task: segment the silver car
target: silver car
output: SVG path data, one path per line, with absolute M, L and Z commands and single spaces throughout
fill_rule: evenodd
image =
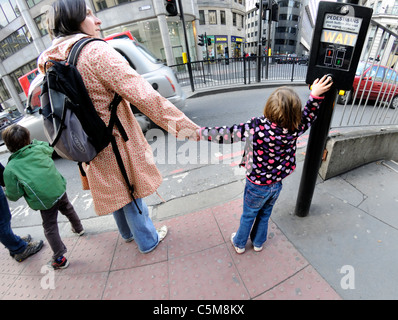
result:
M 166 98 L 181 110 L 186 106 L 186 96 L 178 82 L 177 78 L 173 70 L 165 65 L 141 44 L 136 41 L 128 39 L 116 39 L 107 41 L 112 47 L 125 57 L 129 64 L 151 84 L 153 88 L 157 90 L 162 96 Z M 46 137 L 43 130 L 43 121 L 42 117 L 39 113 L 40 107 L 40 103 L 41 83 L 44 75 L 39 74 L 32 82 L 29 88 L 27 104 L 25 111 L 25 115 L 22 120 L 18 122 L 22 126 L 27 127 L 30 131 L 32 139 L 47 141 Z M 153 124 L 150 120 L 135 107 L 131 106 L 136 118 L 145 133 Z

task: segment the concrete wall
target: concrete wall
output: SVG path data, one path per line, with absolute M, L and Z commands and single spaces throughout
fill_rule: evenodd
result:
M 333 177 L 368 163 L 380 160 L 398 160 L 398 126 L 389 126 L 384 128 L 366 129 L 367 130 L 360 129 L 353 131 L 349 131 L 329 136 L 326 144 L 327 154 L 326 160 L 322 162 L 319 172 L 320 176 L 325 180 Z

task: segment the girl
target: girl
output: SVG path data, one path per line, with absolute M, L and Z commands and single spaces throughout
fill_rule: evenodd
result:
M 275 90 L 270 96 L 264 108 L 264 116 L 253 118 L 247 122 L 229 127 L 216 127 L 212 128 L 206 127 L 199 129 L 199 135 L 202 140 L 207 140 L 219 143 L 233 143 L 239 141 L 246 141 L 243 163 L 247 171 L 243 211 L 237 232 L 231 235 L 231 241 L 238 254 L 245 252 L 245 246 L 249 236 L 250 236 L 255 251 L 261 251 L 267 238 L 268 222 L 274 205 L 281 191 L 283 179 L 294 171 L 296 164 L 295 156 L 297 139 L 306 131 L 315 120 L 321 103 L 324 98 L 320 96 L 328 91 L 332 85 L 331 77 L 324 76 L 314 81 L 309 99 L 302 112 L 300 98 L 291 88 L 281 87 Z
M 116 92 L 124 98 L 117 108 L 117 115 L 128 136 L 128 141 L 124 141 L 118 129 L 113 131 L 129 180 L 135 188 L 134 196 L 143 214 L 139 213 L 131 197 L 120 170 L 111 145 L 104 149 L 88 164 L 83 164 L 93 199 L 95 210 L 98 215 L 113 214 L 121 236 L 127 241 L 134 239 L 140 251 L 144 253 L 152 251 L 165 236 L 167 232 L 166 226 L 156 230 L 148 214 L 148 209 L 142 198 L 150 195 L 155 192 L 162 182 L 162 177 L 152 158 L 152 152 L 130 107 L 130 102 L 165 130 L 170 129 L 178 137 L 182 131 L 194 133 L 198 127 L 170 102 L 153 89 L 151 85 L 129 66 L 128 61 L 108 44 L 102 41 L 93 41 L 85 46 L 79 55 L 77 66 L 92 101 L 99 115 L 105 123 L 109 123 L 110 115 L 109 106 Z M 45 73 L 44 65 L 47 60 L 65 61 L 72 46 L 83 37 L 100 37 L 100 28 L 101 22 L 86 5 L 85 0 L 56 0 L 49 11 L 48 18 L 49 32 L 53 39 L 52 46 L 42 53 L 38 60 L 39 71 Z

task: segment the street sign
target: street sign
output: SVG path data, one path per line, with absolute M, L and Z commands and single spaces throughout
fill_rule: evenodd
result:
M 347 90 L 351 89 L 357 67 L 366 36 L 373 10 L 369 8 L 351 4 L 320 1 L 316 24 L 313 36 L 311 52 L 306 82 L 311 85 L 316 78 L 320 78 L 325 74 L 331 74 L 335 85 L 338 89 Z

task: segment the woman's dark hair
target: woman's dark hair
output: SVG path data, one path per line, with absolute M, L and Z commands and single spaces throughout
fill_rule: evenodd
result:
M 56 0 L 52 5 L 52 10 L 50 9 L 47 15 L 47 22 L 49 34 L 53 37 L 60 37 L 80 33 L 80 24 L 85 20 L 87 12 L 86 4 L 84 0 Z

